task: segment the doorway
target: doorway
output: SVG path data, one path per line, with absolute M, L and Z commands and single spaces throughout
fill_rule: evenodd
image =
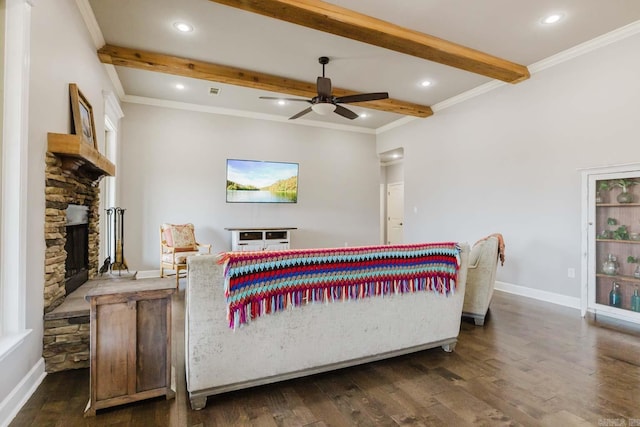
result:
M 380 240 L 381 244 L 402 244 L 404 240 L 404 167 L 403 162 L 404 152 L 403 148 L 398 148 L 379 154 L 381 166 L 380 195 Z
M 404 182 L 395 183 L 387 184 L 387 233 L 386 244 L 394 245 L 403 243 L 404 207 Z

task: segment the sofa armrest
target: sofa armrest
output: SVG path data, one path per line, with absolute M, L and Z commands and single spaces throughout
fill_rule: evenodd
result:
M 463 313 L 484 317 L 489 307 L 494 290 L 498 258 L 498 238 L 492 237 L 477 244 L 472 251 L 475 250 L 477 257 L 474 264 L 470 264 L 467 271 L 467 283 L 463 309 Z

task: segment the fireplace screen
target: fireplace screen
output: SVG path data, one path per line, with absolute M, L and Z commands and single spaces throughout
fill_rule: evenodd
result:
M 66 212 L 66 235 L 65 250 L 67 254 L 65 264 L 65 290 L 68 295 L 88 280 L 88 267 L 89 263 L 88 244 L 88 207 L 79 205 L 68 205 Z

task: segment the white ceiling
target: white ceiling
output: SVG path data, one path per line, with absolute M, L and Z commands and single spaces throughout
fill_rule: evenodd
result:
M 226 65 L 311 82 L 323 72 L 317 57 L 331 57 L 325 72 L 335 87 L 362 92 L 388 91 L 391 98 L 426 105 L 434 105 L 488 82 L 489 78 L 385 49 L 203 0 L 89 0 L 102 34 L 108 44 L 139 49 Z M 640 19 L 640 1 L 636 0 L 376 0 L 331 0 L 333 4 L 460 44 L 527 66 L 584 42 Z M 242 114 L 272 115 L 285 119 L 308 106 L 304 103 L 290 103 L 281 107 L 273 101 L 259 100 L 258 96 L 281 96 L 274 93 L 116 66 L 118 77 L 127 96 L 174 101 L 217 109 L 233 110 Z M 366 111 L 370 116 L 351 121 L 334 114 L 322 117 L 312 112 L 304 116 L 303 121 L 322 122 L 376 129 L 400 119 L 401 115 L 363 108 L 365 104 L 346 106 L 358 113 Z M 561 13 L 565 16 L 557 25 L 543 25 L 539 21 L 550 13 Z M 177 21 L 187 22 L 195 28 L 191 33 L 178 33 L 172 25 Z M 210 86 L 222 89 L 217 97 L 209 95 Z M 425 78 L 434 83 L 427 89 L 419 85 Z M 174 89 L 177 82 L 185 84 L 185 90 Z

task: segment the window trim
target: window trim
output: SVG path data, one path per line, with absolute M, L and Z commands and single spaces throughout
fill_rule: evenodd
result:
M 33 0 L 5 0 L 5 53 L 4 76 L 3 120 L 1 180 L 0 229 L 0 264 L 0 306 L 2 313 L 0 324 L 0 360 L 20 343 L 28 333 L 26 326 L 27 216 L 28 125 L 31 15 Z

